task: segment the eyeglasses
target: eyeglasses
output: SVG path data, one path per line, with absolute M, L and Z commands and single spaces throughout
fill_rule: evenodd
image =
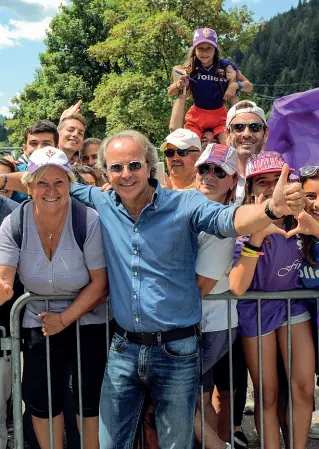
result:
M 182 157 L 186 157 L 189 153 L 194 152 L 199 152 L 199 150 L 181 149 L 166 149 L 164 152 L 165 156 L 169 158 L 174 157 L 176 151 L 178 155 L 178 156 Z
M 239 134 L 245 131 L 245 130 L 247 126 L 252 133 L 257 133 L 266 128 L 266 125 L 262 123 L 256 122 L 258 123 L 251 123 L 247 124 L 241 123 L 230 124 L 229 127 L 231 131 Z
M 224 179 L 225 178 L 227 174 L 220 166 L 212 164 L 202 164 L 198 166 L 198 173 L 201 175 L 205 175 L 211 172 L 218 178 L 220 179 Z
M 319 172 L 319 166 L 306 166 L 301 168 L 300 168 L 299 172 L 299 176 L 302 177 L 311 177 L 316 176 Z
M 124 166 L 127 166 L 130 171 L 134 173 L 140 171 L 143 166 L 147 161 L 132 161 L 128 163 L 116 163 L 112 164 L 109 166 L 107 166 L 107 169 L 112 173 L 119 174 L 123 172 L 124 168 Z

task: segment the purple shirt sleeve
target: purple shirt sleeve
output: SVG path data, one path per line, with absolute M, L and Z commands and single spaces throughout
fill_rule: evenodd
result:
M 232 60 L 226 59 L 221 60 L 223 61 L 223 64 L 224 68 L 225 68 L 230 65 L 231 65 L 236 72 L 240 72 L 239 71 L 238 67 L 231 61 Z

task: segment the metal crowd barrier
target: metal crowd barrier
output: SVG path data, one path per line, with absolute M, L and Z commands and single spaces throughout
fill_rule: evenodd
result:
M 260 448 L 264 449 L 263 397 L 262 384 L 262 349 L 261 326 L 261 300 L 283 299 L 287 300 L 288 322 L 288 373 L 289 395 L 289 432 L 290 448 L 293 449 L 293 413 L 291 387 L 291 299 L 317 299 L 317 313 L 319 313 L 319 290 L 294 290 L 278 292 L 264 292 L 260 291 L 248 292 L 243 297 L 235 297 L 229 292 L 218 295 L 207 295 L 203 300 L 228 300 L 228 334 L 229 342 L 232 342 L 231 321 L 231 300 L 256 300 L 258 304 L 258 358 L 260 417 Z M 21 338 L 20 331 L 21 327 L 20 318 L 21 311 L 28 301 L 45 301 L 47 311 L 49 301 L 60 300 L 71 300 L 75 297 L 67 296 L 39 296 L 26 293 L 16 300 L 11 310 L 10 323 L 11 338 L 5 337 L 2 328 L 1 349 L 6 350 L 11 350 L 12 368 L 12 385 L 14 432 L 14 449 L 24 449 L 23 430 L 22 405 L 21 374 L 21 361 L 20 354 Z M 81 384 L 81 366 L 79 322 L 77 322 L 76 328 L 79 393 L 80 415 L 80 447 L 84 449 L 83 438 L 83 418 Z M 229 355 L 230 403 L 230 414 L 231 444 L 234 448 L 234 388 L 233 381 L 232 344 L 229 344 Z M 46 352 L 48 387 L 49 414 L 50 428 L 50 449 L 54 448 L 52 420 L 52 408 L 49 336 L 46 340 Z M 202 438 L 201 447 L 205 449 L 204 430 L 204 420 L 203 387 L 200 391 L 201 401 L 201 434 Z M 109 332 L 109 304 L 106 300 L 106 342 L 108 355 L 110 343 Z M 141 434 L 141 449 L 144 449 L 144 434 L 142 425 Z

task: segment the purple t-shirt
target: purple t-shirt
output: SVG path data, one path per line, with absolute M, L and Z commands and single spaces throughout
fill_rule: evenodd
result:
M 226 70 L 227 66 L 231 65 L 237 73 L 239 71 L 233 62 L 228 59 L 220 59 L 218 67 L 214 66 L 207 69 L 199 66 L 191 73 L 190 78 L 194 80 L 190 82 L 190 85 L 195 105 L 200 108 L 210 110 L 220 109 L 224 104 L 224 98 L 223 98 L 228 86 L 228 82 L 226 76 Z
M 264 241 L 262 245 L 262 250 L 265 256 L 260 256 L 258 261 L 253 279 L 249 289 L 250 290 L 266 291 L 271 292 L 298 289 L 302 288 L 299 281 L 299 271 L 302 261 L 302 257 L 297 238 L 293 237 L 287 240 L 284 236 L 278 235 L 270 235 Z M 269 333 L 278 328 L 288 319 L 287 312 L 287 300 L 273 299 L 271 300 L 263 300 L 261 304 L 261 319 L 262 335 Z M 257 301 L 251 300 L 238 300 L 239 324 L 239 330 L 242 335 L 250 337 L 254 337 L 258 335 L 257 320 Z M 308 311 L 307 301 L 297 300 L 291 300 L 291 316 L 296 316 Z M 237 261 L 241 251 L 244 238 L 237 240 L 235 248 L 234 259 L 234 265 Z

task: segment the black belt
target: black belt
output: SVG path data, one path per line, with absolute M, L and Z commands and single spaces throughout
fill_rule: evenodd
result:
M 116 329 L 116 333 L 121 336 L 128 339 L 129 341 L 134 342 L 139 344 L 150 345 L 157 345 L 159 346 L 163 343 L 167 342 L 180 340 L 194 335 L 199 336 L 199 329 L 198 325 L 194 325 L 184 328 L 178 328 L 171 331 L 162 332 L 144 333 L 136 333 L 127 331 L 117 325 Z

